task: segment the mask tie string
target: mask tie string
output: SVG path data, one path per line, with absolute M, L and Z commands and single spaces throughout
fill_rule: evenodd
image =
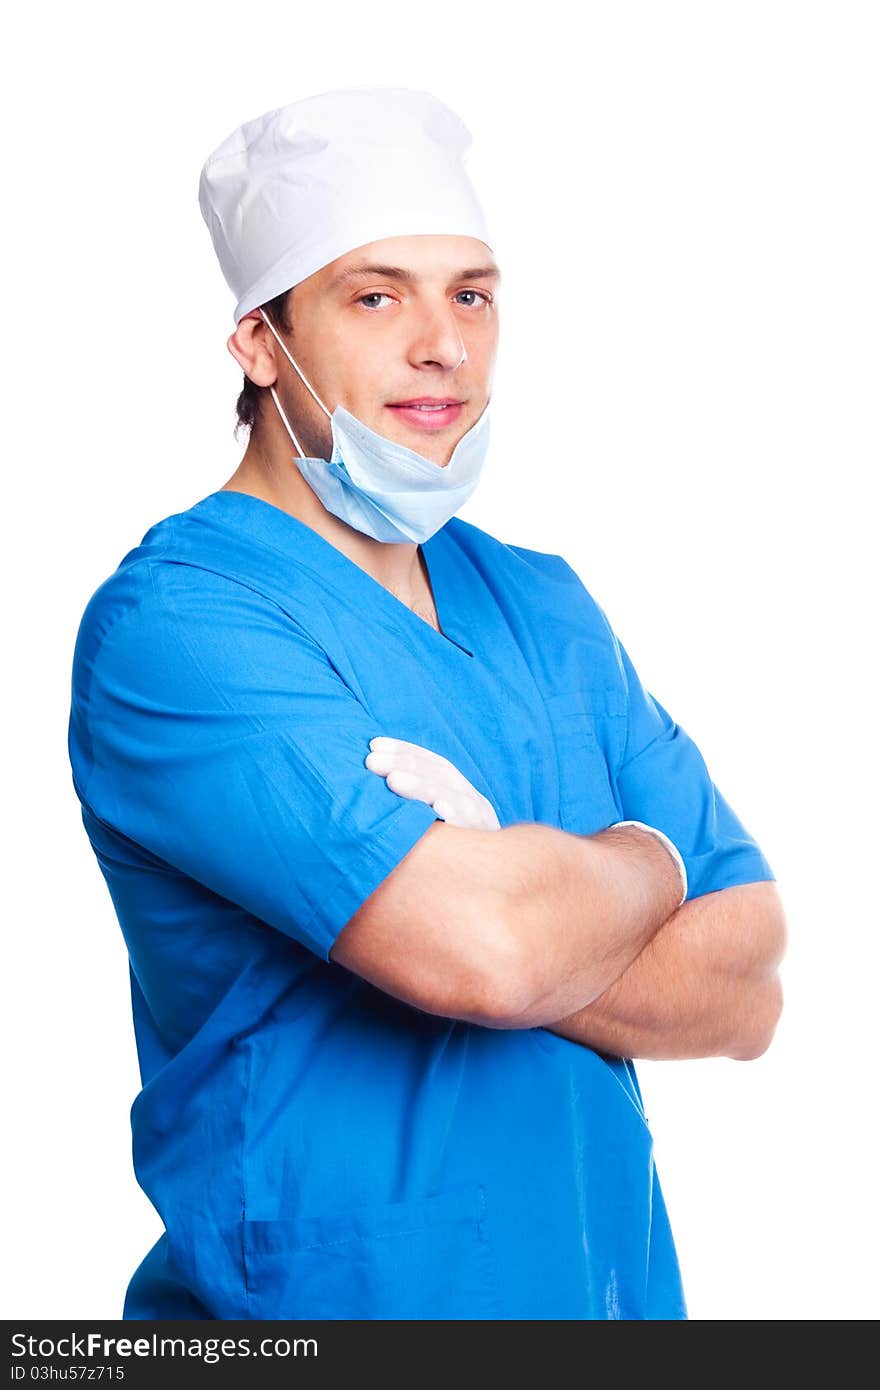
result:
M 286 356 L 304 384 L 325 414 L 332 420 L 331 413 L 321 400 L 289 352 L 275 328 L 261 307 L 259 312 L 275 337 Z M 283 422 L 301 457 L 306 458 L 305 453 L 298 441 L 287 417 L 278 399 L 277 393 L 273 384 L 269 389 Z

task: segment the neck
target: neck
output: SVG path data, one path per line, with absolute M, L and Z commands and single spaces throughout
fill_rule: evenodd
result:
M 432 605 L 430 589 L 418 546 L 411 542 L 389 543 L 378 541 L 352 527 L 326 509 L 303 477 L 292 458 L 295 449 L 285 431 L 281 439 L 255 426 L 244 454 L 237 468 L 220 490 L 239 491 L 259 498 L 294 516 L 322 536 L 406 604 L 428 618 Z

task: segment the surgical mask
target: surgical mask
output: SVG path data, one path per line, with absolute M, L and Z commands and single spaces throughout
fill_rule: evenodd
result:
M 363 533 L 383 542 L 424 542 L 437 532 L 464 504 L 476 488 L 484 464 L 489 440 L 488 406 L 457 443 L 446 466 L 439 465 L 410 448 L 385 437 L 368 427 L 340 404 L 331 413 L 313 390 L 262 308 L 260 312 L 294 369 L 331 422 L 332 447 L 330 460 L 305 456 L 281 405 L 274 387 L 270 387 L 275 406 L 299 454 L 293 458 L 301 473 L 328 511 Z

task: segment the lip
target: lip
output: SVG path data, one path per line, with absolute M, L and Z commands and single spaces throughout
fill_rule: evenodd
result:
M 387 408 L 391 409 L 401 418 L 415 427 L 424 430 L 438 430 L 449 426 L 457 421 L 463 408 L 464 403 L 454 398 L 436 398 L 424 397 L 413 399 L 401 404 L 389 404 Z M 441 409 L 421 410 L 416 407 L 420 405 L 442 405 Z

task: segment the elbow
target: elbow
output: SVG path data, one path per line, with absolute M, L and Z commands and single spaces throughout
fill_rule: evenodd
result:
M 751 990 L 734 1037 L 727 1051 L 728 1056 L 737 1061 L 753 1061 L 764 1055 L 773 1041 L 782 1012 L 784 1002 L 782 985 L 778 973 L 773 975 Z
M 608 985 L 597 978 L 591 993 L 584 993 L 587 987 L 582 978 L 577 994 L 577 1000 L 573 1003 L 566 990 L 561 990 L 546 978 L 546 970 L 542 970 L 540 959 L 533 950 L 526 956 L 508 936 L 495 958 L 493 971 L 484 973 L 476 1021 L 490 1028 L 513 1030 L 543 1027 L 593 1002 Z
M 772 890 L 774 909 L 764 917 L 749 975 L 743 982 L 741 1001 L 734 1024 L 732 1039 L 726 1054 L 735 1060 L 752 1061 L 764 1055 L 772 1043 L 782 1014 L 784 999 L 778 968 L 784 957 L 788 942 L 788 926 L 785 913 L 774 883 Z
M 482 986 L 479 1004 L 480 1022 L 489 1027 L 512 1030 L 544 1027 L 591 1004 L 609 987 L 620 972 L 610 973 L 606 959 L 596 961 L 591 971 L 583 961 L 575 984 L 560 978 L 551 951 L 537 949 L 534 938 L 514 913 L 508 913 L 500 922 L 494 937 L 496 948 L 492 954 L 492 969 L 482 969 Z
M 473 977 L 479 981 L 478 993 L 472 1018 L 483 1026 L 499 1029 L 513 1029 L 534 1027 L 535 1023 L 530 1016 L 538 990 L 535 979 L 534 960 L 523 949 L 506 920 L 500 919 L 491 936 L 492 950 L 485 953 Z
M 528 1018 L 534 997 L 526 972 L 516 953 L 512 952 L 495 957 L 492 971 L 483 971 L 474 1017 L 483 1026 L 499 1029 L 515 1029 L 535 1026 Z

